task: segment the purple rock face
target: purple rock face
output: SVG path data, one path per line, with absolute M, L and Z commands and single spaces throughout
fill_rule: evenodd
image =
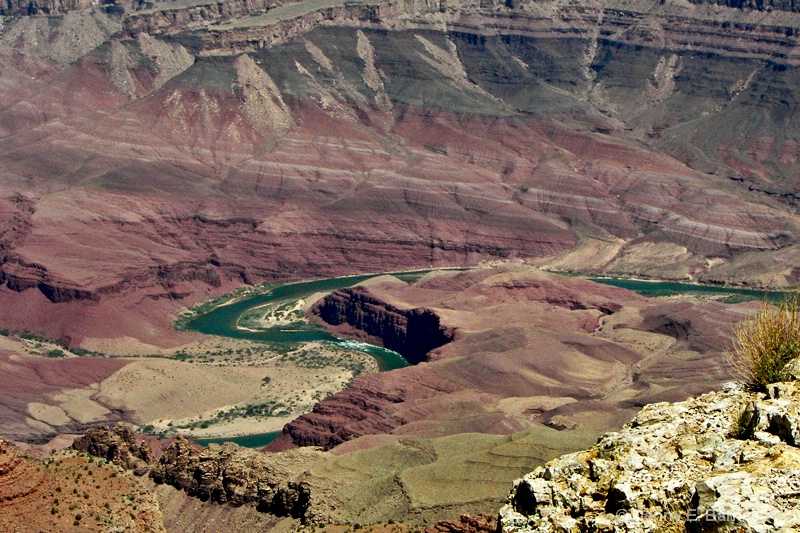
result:
M 354 288 L 337 291 L 324 298 L 314 306 L 311 312 L 327 323 L 333 326 L 348 325 L 355 331 L 365 334 L 370 338 L 378 341 L 385 347 L 402 354 L 412 365 L 428 360 L 428 352 L 444 345 L 453 340 L 452 328 L 448 328 L 442 325 L 439 317 L 429 309 L 418 308 L 402 310 L 372 297 L 364 289 Z

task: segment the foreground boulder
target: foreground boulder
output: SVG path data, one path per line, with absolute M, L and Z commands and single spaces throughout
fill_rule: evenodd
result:
M 658 403 L 647 406 L 619 432 L 607 434 L 588 450 L 560 457 L 515 482 L 507 504 L 500 510 L 500 530 L 507 532 L 544 532 L 623 531 L 630 532 L 687 531 L 745 531 L 749 532 L 800 531 L 800 386 L 795 382 L 772 384 L 766 394 L 746 392 L 731 384 L 723 391 L 710 393 L 680 403 Z

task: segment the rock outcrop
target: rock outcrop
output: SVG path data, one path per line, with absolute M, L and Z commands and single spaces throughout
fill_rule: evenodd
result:
M 766 394 L 746 392 L 731 382 L 722 390 L 675 404 L 661 403 L 649 405 L 619 432 L 607 434 L 588 450 L 563 456 L 515 482 L 507 504 L 500 512 L 501 529 L 505 532 L 598 531 L 653 532 L 685 530 L 696 532 L 727 531 L 800 531 L 800 383 L 790 382 L 770 385 Z
M 432 310 L 422 308 L 400 309 L 369 294 L 368 290 L 360 287 L 338 290 L 323 298 L 313 306 L 310 312 L 330 326 L 349 326 L 348 330 L 357 337 L 361 334 L 404 356 L 412 365 L 428 360 L 428 353 L 453 340 L 453 328 L 445 326 L 438 315 Z
M 109 461 L 140 476 L 147 473 L 157 483 L 170 485 L 202 500 L 239 506 L 252 503 L 261 511 L 280 516 L 306 518 L 311 496 L 311 485 L 303 479 L 304 471 L 320 459 L 317 450 L 302 450 L 283 455 L 267 455 L 229 443 L 222 445 L 213 444 L 204 448 L 178 435 L 157 457 L 147 440 L 135 435 L 129 425 L 119 424 L 112 429 L 105 427 L 92 428 L 74 442 L 72 448 Z
M 279 516 L 289 516 L 305 519 L 311 498 L 310 484 L 303 480 L 303 472 L 301 464 L 307 466 L 310 461 L 303 461 L 300 455 L 307 455 L 310 459 L 315 451 L 309 450 L 284 457 L 270 456 L 229 443 L 222 445 L 211 445 L 201 450 L 182 437 L 178 437 L 152 468 L 151 478 L 158 483 L 165 483 L 185 491 L 190 495 L 220 503 L 228 503 L 235 506 L 253 502 L 260 510 Z
M 105 427 L 90 428 L 85 434 L 75 440 L 72 446 L 75 450 L 89 454 L 93 456 L 102 458 L 127 470 L 131 470 L 137 475 L 142 475 L 148 471 L 153 460 L 153 453 L 145 441 L 137 442 L 132 427 L 124 424 L 117 424 L 111 432 Z

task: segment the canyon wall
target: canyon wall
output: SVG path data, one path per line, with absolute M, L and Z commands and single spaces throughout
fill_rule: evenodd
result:
M 417 267 L 474 265 L 484 260 L 525 258 L 553 268 L 766 286 L 794 284 L 800 255 L 800 223 L 794 210 L 800 165 L 798 15 L 791 11 L 709 5 L 607 0 L 579 6 L 566 2 L 293 2 L 280 5 L 260 1 L 123 3 L 124 14 L 68 5 L 66 15 L 8 16 L 0 30 L 3 93 L 0 97 L 0 149 L 6 195 L 0 198 L 0 318 L 12 327 L 80 341 L 87 336 L 128 335 L 154 343 L 165 342 L 176 309 L 245 284 Z M 73 306 L 97 318 L 85 321 Z
M 281 436 L 265 449 L 272 452 L 300 446 L 320 446 L 326 449 L 346 448 L 366 436 L 379 434 L 430 436 L 470 432 L 505 434 L 543 425 L 561 430 L 579 428 L 603 430 L 623 424 L 640 406 L 657 401 L 674 401 L 715 388 L 731 375 L 723 359 L 732 326 L 746 310 L 713 302 L 651 301 L 624 290 L 542 272 L 522 265 L 443 273 L 410 285 L 389 280 L 337 294 L 318 305 L 342 324 L 328 327 L 346 337 L 365 333 L 342 321 L 347 319 L 363 328 L 382 326 L 376 331 L 411 333 L 400 312 L 423 308 L 448 319 L 444 323 L 458 333 L 450 342 L 436 349 L 426 363 L 382 373 L 360 375 L 346 389 L 316 404 L 312 410 L 285 425 Z
M 350 328 L 335 328 L 339 331 L 345 330 L 357 338 L 366 335 L 368 340 L 376 340 L 385 347 L 403 355 L 409 363 L 414 364 L 428 360 L 429 352 L 453 340 L 453 329 L 443 325 L 439 316 L 431 310 L 422 308 L 400 309 L 370 295 L 368 291 L 362 288 L 353 288 L 336 291 L 323 298 L 313 306 L 310 312 L 318 317 L 327 324 L 335 327 L 345 325 Z
M 44 15 L 62 15 L 70 11 L 83 10 L 99 4 L 99 0 L 7 0 L 0 5 L 0 15 L 5 16 L 24 16 L 41 14 Z
M 149 8 L 135 10 L 129 13 L 124 22 L 124 30 L 130 35 L 135 37 L 142 33 L 146 33 L 151 35 L 202 26 L 211 23 L 219 23 L 247 16 L 263 14 L 283 3 L 276 0 L 238 0 L 225 2 L 192 3 L 186 6 L 174 6 L 169 3 L 157 2 Z

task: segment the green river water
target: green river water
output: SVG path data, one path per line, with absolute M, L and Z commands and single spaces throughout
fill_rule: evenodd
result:
M 776 303 L 783 299 L 787 292 L 769 291 L 687 283 L 659 281 L 650 281 L 622 278 L 588 277 L 593 281 L 600 283 L 628 289 L 648 297 L 671 296 L 681 294 L 698 295 L 716 295 L 722 297 L 721 301 L 727 303 L 735 303 L 745 301 L 769 299 L 772 303 Z
M 331 291 L 351 286 L 382 274 L 365 275 L 323 279 L 280 285 L 270 288 L 267 292 L 241 298 L 230 303 L 221 305 L 194 317 L 183 325 L 186 329 L 206 334 L 276 343 L 292 343 L 316 341 L 330 342 L 348 349 L 354 349 L 368 353 L 375 358 L 380 372 L 408 366 L 408 362 L 398 353 L 384 348 L 336 337 L 320 327 L 312 324 L 295 325 L 254 331 L 237 327 L 239 318 L 250 309 L 270 304 L 281 304 L 308 297 L 315 293 Z M 647 296 L 665 296 L 679 294 L 721 295 L 730 302 L 768 298 L 775 300 L 782 298 L 784 293 L 683 283 L 671 282 L 655 282 L 629 279 L 590 277 L 595 282 L 626 288 Z M 243 446 L 258 448 L 266 445 L 279 436 L 280 431 L 260 434 L 220 439 L 194 439 L 201 444 L 235 442 Z M 391 275 L 411 283 L 432 270 L 391 273 Z
M 230 303 L 221 305 L 194 317 L 184 324 L 185 329 L 206 334 L 274 343 L 292 343 L 318 341 L 329 342 L 348 349 L 366 352 L 376 360 L 379 371 L 386 371 L 410 365 L 399 353 L 381 347 L 337 337 L 318 326 L 310 323 L 259 330 L 242 329 L 237 326 L 240 317 L 249 310 L 269 304 L 278 305 L 311 296 L 315 293 L 331 291 L 351 286 L 382 274 L 369 274 L 365 275 L 323 279 L 280 285 L 270 288 L 267 292 L 241 298 Z M 242 446 L 258 448 L 265 446 L 280 435 L 280 431 L 267 433 L 220 439 L 193 439 L 203 446 L 211 443 L 234 442 Z M 432 270 L 390 273 L 395 277 L 407 282 L 413 282 Z

